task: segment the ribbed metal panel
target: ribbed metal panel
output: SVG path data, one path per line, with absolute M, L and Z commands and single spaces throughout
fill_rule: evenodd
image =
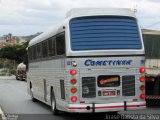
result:
M 125 96 L 135 96 L 135 76 L 122 76 L 122 95 Z
M 71 44 L 72 50 L 78 51 L 79 50 L 97 50 L 116 49 L 141 49 L 142 46 L 141 45 L 140 37 L 138 27 L 135 19 L 134 18 L 126 17 L 115 17 L 111 16 L 109 17 L 88 17 L 78 18 L 72 19 L 70 23 L 71 37 Z
M 96 97 L 96 78 L 94 77 L 83 77 L 82 80 L 82 97 L 85 98 L 92 98 Z M 88 90 L 88 94 L 87 92 Z

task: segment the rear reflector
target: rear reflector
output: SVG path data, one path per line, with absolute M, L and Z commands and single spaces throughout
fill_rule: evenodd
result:
M 80 103 L 85 103 L 85 101 L 80 101 Z
M 136 102 L 139 100 L 136 98 L 134 98 L 133 101 Z

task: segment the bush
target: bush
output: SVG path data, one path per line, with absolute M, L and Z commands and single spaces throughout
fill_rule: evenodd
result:
M 11 75 L 16 75 L 16 70 L 15 69 L 11 69 L 10 72 Z

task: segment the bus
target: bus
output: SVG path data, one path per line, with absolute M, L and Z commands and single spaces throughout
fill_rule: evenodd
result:
M 117 8 L 75 8 L 68 12 L 64 21 L 60 24 L 45 32 L 31 40 L 28 46 L 28 66 L 27 79 L 28 91 L 33 101 L 39 100 L 51 106 L 53 114 L 57 115 L 61 111 L 73 113 L 91 113 L 110 112 L 115 113 L 119 111 L 135 110 L 146 109 L 145 94 L 145 71 L 144 64 L 145 54 L 141 31 L 136 17 L 134 11 L 129 9 Z

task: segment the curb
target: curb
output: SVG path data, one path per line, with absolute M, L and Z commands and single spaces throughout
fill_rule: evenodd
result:
M 0 76 L 0 80 L 5 80 L 3 79 L 8 80 L 12 80 L 16 78 L 15 76 Z

